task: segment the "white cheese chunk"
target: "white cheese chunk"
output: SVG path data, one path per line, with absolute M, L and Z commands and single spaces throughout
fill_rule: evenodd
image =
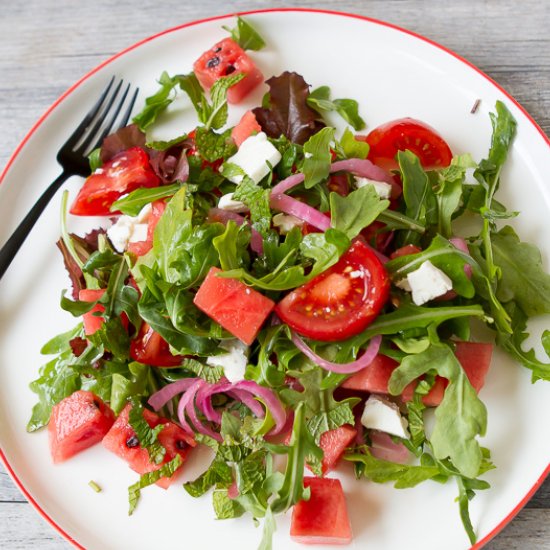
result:
M 277 149 L 269 142 L 265 133 L 261 132 L 247 138 L 240 146 L 236 154 L 229 158 L 227 162 L 235 165 L 242 169 L 247 176 L 257 183 L 271 171 L 271 168 L 277 165 L 281 159 L 281 155 Z M 233 182 L 238 184 L 243 180 L 242 175 L 238 174 L 228 178 Z
M 296 227 L 300 227 L 304 225 L 304 221 L 292 215 L 282 214 L 284 213 L 279 213 L 273 216 L 273 223 L 274 227 L 278 228 L 281 234 L 285 234 L 289 233 L 292 229 Z
M 235 383 L 244 379 L 245 371 L 248 360 L 248 347 L 237 339 L 230 339 L 219 346 L 227 350 L 227 353 L 210 357 L 206 361 L 209 366 L 219 366 L 223 368 L 225 376 L 231 383 Z
M 393 402 L 376 395 L 371 395 L 367 400 L 362 415 L 361 422 L 364 427 L 377 430 L 406 439 L 410 436 L 407 431 L 408 424 L 406 419 L 402 417 L 398 407 Z
M 452 280 L 442 271 L 436 267 L 428 260 L 427 260 L 416 270 L 407 275 L 407 281 L 411 289 L 413 302 L 417 305 L 421 305 L 433 299 L 443 295 L 452 289 Z
M 115 223 L 107 230 L 107 234 L 113 246 L 117 252 L 122 253 L 126 250 L 129 242 L 137 242 L 146 240 L 147 236 L 148 222 L 152 209 L 151 204 L 147 204 L 139 213 L 136 217 L 121 215 Z
M 373 180 L 367 178 L 361 177 L 355 177 L 355 185 L 358 189 L 368 185 L 372 185 L 380 198 L 385 199 L 389 199 L 391 195 L 392 186 L 386 182 Z
M 220 197 L 218 204 L 218 208 L 231 212 L 238 213 L 243 213 L 249 211 L 248 207 L 242 202 L 237 200 L 233 200 L 234 193 L 229 193 Z

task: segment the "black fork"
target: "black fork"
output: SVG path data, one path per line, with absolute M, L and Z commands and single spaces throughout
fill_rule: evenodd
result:
M 101 145 L 106 136 L 117 129 L 127 124 L 139 90 L 137 87 L 132 93 L 130 83 L 124 86 L 123 79 L 116 82 L 113 76 L 95 104 L 72 134 L 60 149 L 57 155 L 57 160 L 63 169 L 62 173 L 51 183 L 0 250 L 0 280 L 38 219 L 51 199 L 64 182 L 73 175 L 85 176 L 89 175 L 90 170 L 88 157 L 89 153 Z

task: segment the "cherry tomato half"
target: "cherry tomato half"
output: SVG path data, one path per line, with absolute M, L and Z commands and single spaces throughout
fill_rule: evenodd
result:
M 388 299 L 390 285 L 389 278 L 382 264 L 370 247 L 359 240 L 355 242 L 336 264 L 304 285 L 293 290 L 278 303 L 275 310 L 282 320 L 301 335 L 323 341 L 336 341 L 346 339 L 359 333 L 374 320 Z
M 113 203 L 123 195 L 141 187 L 155 187 L 159 185 L 160 180 L 151 167 L 147 153 L 139 147 L 133 147 L 118 154 L 87 178 L 79 192 L 70 210 L 71 214 L 76 215 L 93 216 L 112 215 L 110 208 Z
M 370 146 L 368 160 L 385 169 L 394 169 L 398 167 L 395 157 L 398 151 L 410 150 L 418 157 L 424 169 L 432 169 L 445 167 L 449 165 L 452 159 L 452 153 L 448 145 L 437 131 L 423 122 L 410 118 L 403 118 L 383 124 L 371 131 L 364 139 Z

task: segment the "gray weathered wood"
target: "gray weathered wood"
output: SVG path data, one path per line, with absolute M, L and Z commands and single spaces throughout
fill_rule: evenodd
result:
M 4 142 L 0 154 L 0 167 L 4 166 L 12 152 L 37 119 L 56 98 L 81 76 L 114 53 L 144 37 L 184 22 L 225 12 L 265 8 L 283 4 L 264 0 L 223 3 L 212 0 L 194 2 L 142 0 L 138 3 L 129 0 L 82 2 L 67 0 L 29 0 L 9 3 L 4 0 L 0 28 L 0 133 Z M 488 0 L 482 1 L 468 0 L 444 3 L 437 0 L 324 0 L 318 1 L 284 2 L 284 6 L 314 7 L 353 12 L 394 23 L 439 42 L 477 65 L 515 97 L 525 107 L 546 133 L 550 132 L 550 2 L 543 0 Z M 0 548 L 19 549 L 58 549 L 70 547 L 32 509 L 2 469 L 0 478 Z M 508 527 L 487 546 L 490 550 L 533 549 L 550 548 L 550 481 L 547 481 L 527 506 Z

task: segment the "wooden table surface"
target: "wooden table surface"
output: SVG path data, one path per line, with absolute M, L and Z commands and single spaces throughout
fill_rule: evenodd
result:
M 0 150 L 0 169 L 4 166 L 15 148 L 41 114 L 67 88 L 92 68 L 113 54 L 147 36 L 188 21 L 224 13 L 277 6 L 322 8 L 351 12 L 387 21 L 423 35 L 453 50 L 476 65 L 500 84 L 522 104 L 546 133 L 550 134 L 550 3 L 546 0 L 498 0 L 442 2 L 438 0 L 304 1 L 300 2 L 240 1 L 224 3 L 213 0 L 186 3 L 179 0 L 116 0 L 96 0 L 89 2 L 70 0 L 28 0 L 4 5 L 0 22 L 0 132 L 4 145 Z M 71 546 L 39 517 L 0 466 L 0 549 L 63 549 Z M 550 549 L 550 479 L 548 479 L 522 511 L 486 548 L 491 550 L 530 549 Z

